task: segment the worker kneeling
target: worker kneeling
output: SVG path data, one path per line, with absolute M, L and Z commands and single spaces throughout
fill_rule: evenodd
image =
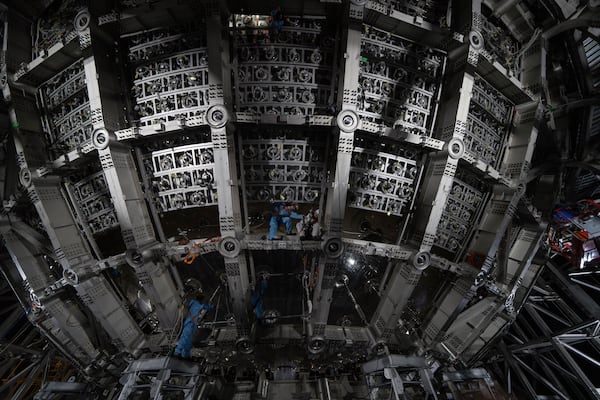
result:
M 191 358 L 192 339 L 197 326 L 198 321 L 205 315 L 207 311 L 214 308 L 214 304 L 204 304 L 203 301 L 205 297 L 205 293 L 199 293 L 196 298 L 189 301 L 187 305 L 188 313 L 187 311 L 182 332 L 174 352 L 174 356 L 187 359 Z
M 302 220 L 305 216 L 297 213 L 297 204 L 293 203 L 292 204 L 280 202 L 276 202 L 273 206 L 273 213 L 269 222 L 270 227 L 268 239 L 273 240 L 281 239 L 281 237 L 277 235 L 277 231 L 280 225 L 285 225 L 287 235 L 292 235 L 293 223 L 291 219 Z

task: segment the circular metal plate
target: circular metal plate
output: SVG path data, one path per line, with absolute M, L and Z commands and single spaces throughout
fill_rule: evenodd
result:
M 19 180 L 20 184 L 26 188 L 30 187 L 32 183 L 32 178 L 31 171 L 27 168 L 22 168 L 19 172 Z
M 447 146 L 447 150 L 450 157 L 454 159 L 458 159 L 462 157 L 464 155 L 465 147 L 464 143 L 461 139 L 457 138 L 453 138 L 448 142 Z
M 344 250 L 344 246 L 342 240 L 339 238 L 330 238 L 325 240 L 323 244 L 323 250 L 326 256 L 330 258 L 337 258 L 341 256 Z
M 84 9 L 77 14 L 74 19 L 74 28 L 78 31 L 82 31 L 88 28 L 91 20 L 91 16 L 88 10 Z
M 106 149 L 108 147 L 110 138 L 107 130 L 100 128 L 93 132 L 92 137 L 92 142 L 95 148 L 99 149 L 100 150 Z
M 469 40 L 469 44 L 476 50 L 482 50 L 484 46 L 484 39 L 480 32 L 475 31 L 471 31 L 468 36 Z
M 209 108 L 206 114 L 207 123 L 213 128 L 220 128 L 226 125 L 229 119 L 229 116 L 226 108 L 222 105 L 216 105 Z
M 232 237 L 224 237 L 219 243 L 219 251 L 224 257 L 228 257 L 232 258 L 238 256 L 241 248 L 241 244 L 236 238 Z
M 415 254 L 412 260 L 412 264 L 416 269 L 421 271 L 425 269 L 430 265 L 431 261 L 431 256 L 429 252 L 417 252 L 419 253 Z
M 338 115 L 336 121 L 338 126 L 342 131 L 350 133 L 357 129 L 359 124 L 359 120 L 358 116 L 354 111 L 350 110 L 342 110 Z

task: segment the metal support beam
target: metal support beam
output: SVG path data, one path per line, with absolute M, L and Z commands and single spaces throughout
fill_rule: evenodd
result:
M 324 244 L 324 254 L 319 258 L 317 283 L 313 296 L 313 312 L 310 322 L 311 336 L 323 336 L 328 317 L 332 299 L 335 278 L 337 273 L 339 258 L 343 252 L 343 244 L 341 240 L 341 236 L 346 206 L 347 193 L 349 188 L 349 178 L 354 136 L 354 131 L 359 127 L 359 118 L 357 112 L 357 92 L 359 73 L 361 33 L 361 26 L 355 23 L 349 23 L 347 31 L 344 32 L 341 46 L 344 48 L 343 73 L 340 77 L 338 104 L 340 111 L 337 118 L 338 127 L 336 130 L 338 141 L 335 171 L 328 188 L 325 209 L 322 221 L 325 233 Z M 343 17 L 347 22 L 348 13 Z M 345 13 L 349 12 L 348 8 L 344 7 Z
M 566 288 L 569 295 L 589 316 L 595 319 L 600 319 L 600 305 L 581 288 L 571 282 L 567 276 L 563 273 L 554 261 L 548 260 L 546 264 L 547 269 L 553 273 L 553 275 L 562 286 Z
M 89 335 L 84 326 L 88 323 L 84 316 L 73 307 L 58 297 L 54 297 L 47 300 L 43 298 L 50 293 L 46 290 L 50 286 L 49 271 L 41 255 L 33 250 L 9 228 L 2 227 L 0 231 L 6 247 L 9 252 L 23 279 L 27 281 L 32 291 L 39 299 L 46 312 L 57 321 L 59 327 L 68 338 L 68 341 L 62 344 L 70 351 L 70 356 L 77 359 L 83 364 L 90 364 L 99 354 L 99 350 L 93 345 Z
M 389 282 L 374 314 L 371 319 L 370 324 L 381 337 L 386 339 L 392 336 L 397 326 L 403 311 L 409 299 L 421 276 L 422 271 L 417 269 L 410 264 L 403 262 L 399 262 L 394 268 Z
M 211 131 L 211 138 L 214 148 L 214 180 L 217 191 L 218 201 L 219 221 L 221 236 L 224 240 L 219 244 L 218 249 L 224 257 L 229 292 L 232 302 L 232 307 L 239 328 L 244 331 L 248 324 L 248 311 L 250 295 L 249 276 L 245 252 L 241 250 L 241 245 L 239 239 L 243 238 L 243 232 L 238 177 L 236 162 L 236 149 L 233 128 L 229 122 L 233 114 L 231 92 L 229 53 L 229 36 L 221 22 L 221 15 L 214 15 L 207 18 L 207 28 L 209 76 L 209 100 L 211 105 L 206 114 L 206 119 Z
M 432 329 L 432 332 L 437 330 L 437 334 L 434 340 L 438 341 L 442 339 L 447 331 L 454 321 L 470 302 L 477 290 L 485 281 L 486 277 L 493 265 L 498 247 L 504 235 L 506 229 L 515 212 L 518 202 L 524 191 L 517 191 L 512 194 L 505 213 L 500 220 L 496 228 L 496 234 L 485 259 L 480 271 L 475 280 L 469 283 L 469 288 L 464 292 L 464 296 L 456 303 L 456 293 L 452 292 L 448 294 L 454 299 L 452 301 L 444 300 L 442 303 L 445 308 L 454 307 L 453 311 L 448 314 L 446 320 L 439 329 Z
M 106 61 L 106 54 L 111 54 L 101 37 L 92 28 L 92 55 L 83 60 L 91 111 L 97 117 L 93 119 L 94 131 L 91 140 L 97 151 L 126 247 L 129 251 L 130 257 L 129 263 L 133 268 L 146 293 L 155 307 L 157 316 L 163 329 L 168 330 L 173 328 L 177 319 L 177 308 L 180 301 L 175 283 L 169 272 L 169 260 L 157 254 L 158 244 L 136 169 L 131 148 L 126 144 L 116 141 L 111 132 L 119 128 L 118 116 L 122 114 L 120 104 L 112 94 L 119 89 L 118 78 L 111 67 Z
M 458 93 L 454 96 L 450 96 L 442 105 L 438 125 L 442 127 L 442 138 L 446 140 L 445 151 L 432 156 L 429 163 L 429 168 L 425 174 L 427 185 L 423 191 L 418 202 L 421 206 L 417 211 L 415 218 L 416 231 L 423 235 L 418 249 L 423 252 L 429 252 L 433 246 L 442 215 L 452 188 L 459 159 L 463 156 L 465 149 L 463 139 L 474 82 L 474 77 L 468 73 L 464 73 L 452 78 L 454 84 L 446 85 L 446 87 L 458 87 Z
M 564 343 L 563 344 L 559 338 L 552 338 L 552 343 L 554 347 L 560 355 L 563 360 L 567 363 L 572 371 L 576 374 L 578 378 L 583 384 L 587 390 L 589 395 L 595 399 L 600 399 L 600 392 L 597 387 L 593 384 L 581 367 L 569 353 Z
M 23 146 L 23 133 L 17 128 L 12 132 L 15 146 L 18 155 L 17 159 L 20 167 L 20 181 L 25 188 L 40 218 L 54 249 L 55 257 L 62 266 L 65 279 L 74 286 L 78 295 L 97 317 L 102 326 L 109 334 L 121 350 L 134 351 L 143 343 L 143 334 L 133 319 L 104 278 L 92 276 L 95 262 L 88 246 L 81 236 L 69 206 L 62 192 L 59 178 L 48 176 L 44 178 L 36 177 L 37 173 L 32 170 L 32 166 L 39 162 L 41 149 L 33 144 L 27 147 Z M 13 126 L 19 126 L 20 116 L 15 108 L 11 108 L 11 122 Z

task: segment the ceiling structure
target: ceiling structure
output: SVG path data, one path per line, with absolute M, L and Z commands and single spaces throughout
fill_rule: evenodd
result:
M 0 393 L 7 398 L 200 399 L 218 398 L 421 399 L 469 398 L 598 399 L 600 383 L 592 371 L 600 366 L 598 280 L 600 217 L 594 199 L 599 197 L 600 4 L 596 1 L 391 0 L 309 1 L 128 0 L 87 2 L 42 0 L 0 4 L 2 22 L 0 195 L 4 201 L 0 219 L 3 320 L 0 324 Z M 194 336 L 193 363 L 169 357 L 181 331 L 182 306 L 188 290 L 201 288 L 216 307 L 201 320 Z M 302 215 L 315 215 L 312 234 L 283 235 L 282 240 L 268 240 L 273 207 L 278 202 L 296 202 Z M 250 297 L 264 280 L 264 319 L 257 321 Z M 276 6 L 286 15 L 280 28 L 274 21 Z

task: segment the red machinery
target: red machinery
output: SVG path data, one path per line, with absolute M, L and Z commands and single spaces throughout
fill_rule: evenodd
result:
M 547 234 L 547 244 L 554 250 L 570 260 L 573 266 L 580 269 L 600 264 L 600 254 L 598 250 L 600 247 L 600 204 L 596 201 L 589 199 L 578 201 L 574 207 L 561 207 L 557 208 L 553 211 Z

